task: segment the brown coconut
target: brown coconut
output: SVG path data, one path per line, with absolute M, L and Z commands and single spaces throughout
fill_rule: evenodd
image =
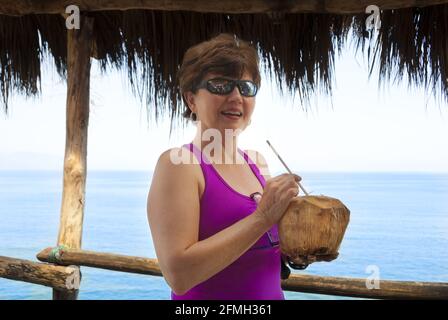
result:
M 318 261 L 331 261 L 337 258 L 339 248 L 349 221 L 350 211 L 340 200 L 322 195 L 320 196 L 298 196 L 293 199 L 279 223 L 279 236 L 281 252 L 288 257 L 290 266 L 296 269 L 304 269 L 311 263 Z

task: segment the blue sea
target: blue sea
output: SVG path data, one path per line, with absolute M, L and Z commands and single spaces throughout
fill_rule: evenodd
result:
M 304 274 L 365 278 L 371 275 L 371 265 L 379 272 L 380 280 L 391 280 L 448 282 L 448 174 L 404 173 L 313 173 L 300 172 L 305 188 L 315 194 L 323 194 L 341 199 L 351 211 L 351 220 L 341 246 L 339 259 L 329 262 L 314 263 L 305 270 L 293 272 Z M 146 199 L 151 180 L 151 172 L 121 172 L 89 171 L 86 189 L 86 202 L 82 245 L 83 249 L 156 258 L 146 215 Z M 62 172 L 31 171 L 0 171 L 0 255 L 37 261 L 36 254 L 44 248 L 55 245 L 58 233 L 62 183 Z M 170 290 L 163 278 L 82 267 L 82 282 L 78 299 L 170 299 Z M 52 299 L 52 288 L 0 278 L 0 299 Z M 344 299 L 339 297 L 285 291 L 286 299 Z

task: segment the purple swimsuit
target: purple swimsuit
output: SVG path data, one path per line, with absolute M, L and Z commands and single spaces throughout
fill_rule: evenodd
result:
M 284 300 L 284 295 L 281 287 L 280 270 L 280 250 L 278 244 L 278 230 L 276 224 L 253 245 L 253 246 L 240 257 L 224 269 L 207 280 L 195 286 L 183 295 L 177 295 L 171 292 L 171 299 L 176 300 L 185 300 L 189 299 L 206 300 Z M 254 212 L 257 206 L 256 202 L 251 197 L 241 194 L 229 186 L 198 148 L 191 143 L 183 146 L 195 154 L 201 166 L 205 181 L 205 189 L 200 201 L 200 215 L 199 240 L 205 239 L 226 228 Z M 238 149 L 263 187 L 265 186 L 265 181 L 258 168 L 247 155 L 246 153 Z

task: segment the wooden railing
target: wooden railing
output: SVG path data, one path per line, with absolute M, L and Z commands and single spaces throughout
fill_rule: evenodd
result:
M 27 260 L 0 256 L 0 277 L 32 283 L 51 287 L 58 290 L 73 291 L 79 289 L 80 279 L 80 271 L 78 266 L 60 266 L 51 264 L 34 262 Z
M 74 249 L 67 250 L 59 247 L 45 249 L 36 256 L 40 261 L 57 264 L 40 263 L 24 260 L 4 257 L 0 257 L 0 277 L 39 284 L 59 289 L 69 290 L 78 289 L 80 279 L 78 266 L 84 266 L 117 271 L 158 276 L 163 276 L 156 259 L 130 256 Z M 309 275 L 300 275 L 292 273 L 287 280 L 282 280 L 282 289 L 288 291 L 376 299 L 448 299 L 448 283 L 400 281 L 380 280 L 379 288 L 367 289 L 366 279 L 362 279 L 339 277 L 328 277 Z

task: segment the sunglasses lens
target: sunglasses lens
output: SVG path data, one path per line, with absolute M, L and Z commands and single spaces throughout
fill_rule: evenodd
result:
M 231 80 L 223 79 L 212 79 L 207 82 L 208 84 L 208 90 L 213 93 L 216 94 L 224 95 L 229 93 L 233 90 L 234 86 L 233 82 Z
M 238 85 L 239 91 L 242 96 L 248 97 L 252 97 L 256 95 L 258 87 L 254 82 L 248 80 L 238 81 L 234 81 L 229 79 L 219 78 L 214 78 L 216 79 L 211 79 L 207 81 L 207 88 L 211 93 L 221 95 L 225 95 L 231 93 L 234 89 L 236 84 Z
M 239 83 L 239 87 L 241 95 L 249 97 L 251 97 L 255 96 L 257 92 L 257 88 L 256 84 L 251 81 L 242 81 Z

